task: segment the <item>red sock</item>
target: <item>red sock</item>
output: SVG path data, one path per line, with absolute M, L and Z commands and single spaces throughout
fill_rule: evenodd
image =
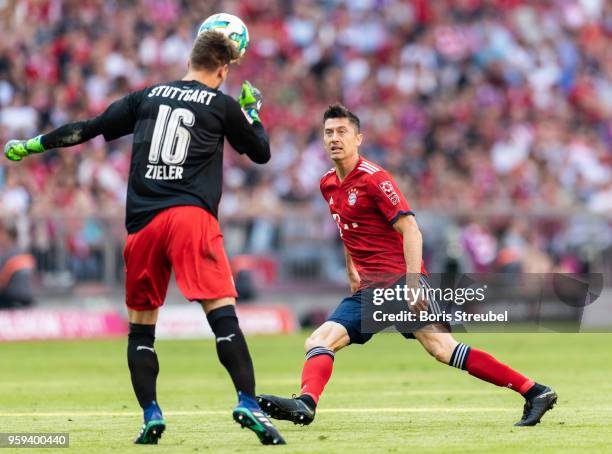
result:
M 480 379 L 498 386 L 507 387 L 523 394 L 529 390 L 535 383 L 535 382 L 526 377 L 504 364 L 500 362 L 488 353 L 472 348 L 468 352 L 465 364 L 465 369 L 472 375 Z
M 334 354 L 331 350 L 320 348 L 310 350 L 307 354 L 307 358 L 303 368 L 302 374 L 301 395 L 308 395 L 314 400 L 315 404 L 318 403 L 320 396 L 331 376 L 333 368 Z

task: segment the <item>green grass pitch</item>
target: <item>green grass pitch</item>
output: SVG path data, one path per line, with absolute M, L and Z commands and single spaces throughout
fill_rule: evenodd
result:
M 511 425 L 521 416 L 523 400 L 516 393 L 481 382 L 464 372 L 434 362 L 415 341 L 407 341 L 397 334 L 380 334 L 365 346 L 352 346 L 336 355 L 334 374 L 321 401 L 316 421 L 306 428 L 279 421 L 278 426 L 289 444 L 283 447 L 262 447 L 252 433 L 232 422 L 231 412 L 235 399 L 230 380 L 216 359 L 214 340 L 157 341 L 161 370 L 158 382 L 158 398 L 169 425 L 158 446 L 149 448 L 130 444 L 141 423 L 141 413 L 132 394 L 125 358 L 125 341 L 36 342 L 0 344 L 0 432 L 70 432 L 70 448 L 43 451 L 88 453 L 109 452 L 205 453 L 277 451 L 287 453 L 408 452 L 412 453 L 497 452 L 611 452 L 612 436 L 612 335 L 596 334 L 465 334 L 457 336 L 465 343 L 486 350 L 526 374 L 555 388 L 559 395 L 558 405 L 534 428 L 516 428 Z M 259 392 L 289 395 L 297 391 L 303 358 L 302 345 L 305 334 L 277 337 L 251 337 L 249 341 L 256 369 Z

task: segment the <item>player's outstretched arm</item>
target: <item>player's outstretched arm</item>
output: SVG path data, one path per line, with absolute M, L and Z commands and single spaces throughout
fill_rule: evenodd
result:
M 73 122 L 62 126 L 44 135 L 39 135 L 31 139 L 25 140 L 11 140 L 5 145 L 4 152 L 5 156 L 10 160 L 15 161 L 19 161 L 23 158 L 33 154 L 41 153 L 47 150 L 57 148 L 68 147 L 82 143 L 102 133 L 100 116 L 89 120 Z
M 106 140 L 112 140 L 133 132 L 135 121 L 135 105 L 139 97 L 140 92 L 135 92 L 113 103 L 100 115 L 91 119 L 66 124 L 46 134 L 37 136 L 27 140 L 11 140 L 5 144 L 4 153 L 7 159 L 14 161 L 18 161 L 32 154 L 37 154 L 52 149 L 73 146 L 83 143 L 103 133 Z
M 262 97 L 260 91 L 254 87 L 246 80 L 242 86 L 240 98 L 236 101 L 227 96 L 227 108 L 226 129 L 225 134 L 232 147 L 241 154 L 246 154 L 253 162 L 261 164 L 268 162 L 270 158 L 270 150 L 268 137 L 262 124 L 259 115 L 262 103 Z

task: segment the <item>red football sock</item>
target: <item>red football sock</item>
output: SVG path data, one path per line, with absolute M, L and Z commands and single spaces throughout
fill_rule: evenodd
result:
M 472 348 L 471 348 L 467 356 L 465 367 L 468 373 L 480 379 L 499 386 L 507 387 L 523 394 L 529 390 L 535 383 L 535 382 L 526 377 L 504 364 L 500 362 L 488 353 Z
M 318 403 L 320 396 L 331 376 L 333 368 L 333 351 L 324 349 L 326 351 L 308 357 L 304 365 L 302 373 L 301 395 L 308 395 L 314 400 L 315 404 Z

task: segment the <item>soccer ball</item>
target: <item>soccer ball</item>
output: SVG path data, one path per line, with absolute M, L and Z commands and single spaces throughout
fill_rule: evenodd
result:
M 203 32 L 209 30 L 213 30 L 221 32 L 229 38 L 235 45 L 239 53 L 239 58 L 243 56 L 249 44 L 249 35 L 247 27 L 241 19 L 236 16 L 226 13 L 218 13 L 207 18 L 200 26 L 198 30 L 198 35 Z

